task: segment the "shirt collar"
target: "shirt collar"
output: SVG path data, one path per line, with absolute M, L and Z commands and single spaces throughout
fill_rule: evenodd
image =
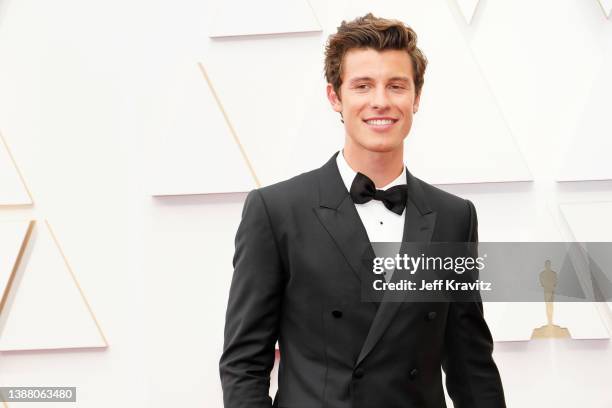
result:
M 343 150 L 341 150 L 337 156 L 336 160 L 339 171 L 348 192 L 350 192 L 350 189 L 357 172 L 352 169 L 346 161 L 343 154 Z M 385 186 L 381 187 L 377 187 L 378 189 L 385 190 L 393 186 L 401 184 L 406 184 L 406 167 L 404 164 L 401 174 L 395 179 Z

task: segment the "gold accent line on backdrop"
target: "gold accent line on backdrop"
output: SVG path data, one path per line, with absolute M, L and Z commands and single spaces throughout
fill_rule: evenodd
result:
M 82 289 L 63 251 L 47 219 L 45 222 L 58 249 L 64 261 L 66 266 L 70 273 L 73 280 L 76 285 L 87 308 L 97 327 L 106 347 L 108 347 L 108 343 L 106 338 L 91 307 L 90 306 Z
M 246 152 L 240 141 L 230 120 L 221 102 L 205 69 L 204 65 L 200 62 L 197 63 L 203 76 L 206 81 L 211 92 L 218 106 L 222 113 L 226 123 L 227 124 L 235 142 L 238 146 L 242 156 L 248 167 L 255 182 L 257 187 L 261 187 L 261 184 L 250 161 Z
M 607 11 L 602 0 L 599 0 L 597 1 L 606 19 L 610 19 L 610 17 L 612 14 L 611 12 L 610 14 L 608 9 Z
M 3 144 L 11 160 L 26 191 L 30 199 L 30 203 L 24 204 L 22 205 L 32 205 L 34 201 L 28 187 L 22 174 L 17 164 L 17 163 L 12 155 L 11 151 L 1 132 L 0 133 L 0 140 Z M 2 205 L 0 202 L 0 207 L 7 207 L 9 206 Z
M 308 5 L 316 22 L 319 27 L 319 30 L 317 31 L 323 31 L 323 27 L 314 8 L 309 0 L 305 0 Z
M 29 223 L 26 233 L 23 238 L 21 245 L 6 286 L 1 298 L 0 299 L 0 316 L 1 316 L 15 277 L 18 269 L 20 267 L 23 255 L 27 247 L 36 221 L 32 219 Z

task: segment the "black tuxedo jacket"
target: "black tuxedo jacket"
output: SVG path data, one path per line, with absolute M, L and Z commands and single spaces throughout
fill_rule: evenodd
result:
M 337 152 L 320 168 L 272 185 L 253 190 L 247 195 L 235 241 L 234 269 L 226 315 L 224 347 L 219 364 L 225 408 L 269 408 L 273 406 L 293 408 L 445 408 L 441 368 L 445 371 L 447 388 L 456 408 L 504 408 L 505 404 L 500 376 L 492 358 L 493 340 L 484 319 L 482 302 L 427 303 L 385 302 L 378 304 L 361 301 L 360 260 L 371 245 L 366 232 L 336 165 Z M 477 215 L 472 203 L 429 185 L 407 172 L 408 196 L 403 241 L 422 242 L 477 242 Z M 270 373 L 274 363 L 275 344 L 278 339 L 281 357 L 278 378 L 278 391 L 273 403 L 269 396 Z

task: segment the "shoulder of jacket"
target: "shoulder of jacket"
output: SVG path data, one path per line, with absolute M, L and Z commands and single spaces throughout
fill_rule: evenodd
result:
M 316 175 L 316 170 L 312 170 L 297 175 L 287 179 L 255 189 L 267 205 L 290 204 L 301 202 L 306 199 L 313 196 L 318 187 Z
M 444 190 L 415 177 L 420 185 L 428 202 L 434 211 L 456 211 L 463 214 L 466 210 L 469 210 L 468 200 Z

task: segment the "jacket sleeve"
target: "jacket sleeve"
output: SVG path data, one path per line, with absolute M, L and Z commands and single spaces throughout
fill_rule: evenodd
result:
M 445 348 L 442 366 L 446 374 L 446 381 L 447 389 L 455 408 L 502 408 L 506 407 L 501 379 L 496 365 L 492 358 L 493 346 L 493 339 L 484 318 L 483 307 L 479 294 L 477 301 L 465 302 L 450 302 L 445 335 Z M 466 199 L 469 215 L 469 229 L 466 242 L 478 242 L 478 225 L 476 211 L 472 202 Z
M 223 351 L 219 363 L 220 374 L 225 408 L 269 408 L 273 405 L 269 396 L 270 374 L 274 364 L 275 344 L 277 339 L 283 287 L 282 266 L 275 238 L 267 209 L 260 191 L 252 190 L 247 196 L 243 207 L 242 216 L 235 239 L 235 251 L 233 259 L 234 270 L 230 290 L 226 314 Z

